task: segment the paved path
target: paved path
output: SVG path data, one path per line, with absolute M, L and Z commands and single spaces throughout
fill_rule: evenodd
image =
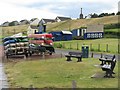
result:
M 8 85 L 7 78 L 4 72 L 4 66 L 2 62 L 3 52 L 2 53 L 3 49 L 1 45 L 0 46 L 0 90 L 3 88 L 8 88 Z
M 79 52 L 79 50 L 68 50 L 60 49 L 56 49 L 55 52 L 56 54 L 60 54 L 64 57 L 67 53 L 68 54 L 69 51 L 74 51 Z M 101 56 L 101 54 L 99 53 L 93 53 L 93 57 L 96 58 L 100 58 Z M 119 60 L 120 56 L 120 55 L 116 55 L 116 60 Z M 91 53 L 93 52 L 90 52 L 89 55 L 89 57 L 91 57 Z

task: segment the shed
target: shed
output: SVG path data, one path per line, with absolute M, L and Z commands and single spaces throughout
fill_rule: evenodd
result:
M 87 28 L 85 33 L 84 34 L 84 39 L 92 39 L 103 38 L 104 32 L 104 25 L 102 24 L 95 24 L 93 25 L 87 25 Z
M 83 28 L 74 29 L 70 32 L 72 32 L 72 38 L 74 38 L 78 37 L 78 39 L 82 38 L 84 35 L 85 32 L 86 34 L 86 28 L 85 27 Z
M 96 24 L 92 25 L 87 25 L 86 29 L 84 26 L 84 28 L 74 29 L 70 32 L 72 32 L 72 37 L 83 37 L 85 39 L 92 39 L 103 38 L 104 32 L 103 33 L 104 26 L 101 24 Z
M 54 39 L 54 41 L 65 41 L 72 40 L 72 33 L 69 31 L 55 31 L 51 32 L 48 33 L 51 33 L 53 35 Z

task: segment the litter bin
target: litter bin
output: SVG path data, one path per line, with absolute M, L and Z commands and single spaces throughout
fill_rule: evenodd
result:
M 88 58 L 89 56 L 89 46 L 87 45 L 83 45 L 82 48 L 82 57 L 84 58 Z

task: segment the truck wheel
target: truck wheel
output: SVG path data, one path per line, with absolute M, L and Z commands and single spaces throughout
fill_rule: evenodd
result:
M 50 52 L 49 55 L 52 55 L 52 52 Z
M 25 53 L 25 56 L 28 57 L 28 53 Z
M 30 56 L 32 56 L 32 53 L 29 53 Z

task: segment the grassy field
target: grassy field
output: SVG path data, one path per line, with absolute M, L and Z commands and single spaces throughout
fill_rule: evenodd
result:
M 17 25 L 19 26 L 15 26 L 3 27 L 2 28 L 0 31 L 1 33 L 2 31 L 2 37 L 8 36 L 22 32 L 27 32 L 28 25 Z
M 31 84 L 32 85 L 36 88 L 46 88 L 44 87 L 51 88 L 72 88 L 72 81 L 75 80 L 77 84 L 77 88 L 117 88 L 118 86 L 118 61 L 115 68 L 115 78 L 91 78 L 92 75 L 96 73 L 102 74 L 106 73 L 102 71 L 101 68 L 97 68 L 93 65 L 99 65 L 100 63 L 98 59 L 91 58 L 85 59 L 81 59 L 84 61 L 82 62 L 75 62 L 78 60 L 74 59 L 72 60 L 74 61 L 68 62 L 67 63 L 66 58 L 62 58 L 58 59 L 58 58 L 56 59 L 43 60 L 29 61 L 23 61 L 16 63 L 6 63 L 5 66 L 5 70 L 7 74 L 10 87 L 14 88 L 24 87 L 28 88 Z
M 118 16 L 117 15 L 115 16 L 111 16 L 99 18 L 84 19 L 72 20 L 70 20 L 66 21 L 53 23 L 49 24 L 47 24 L 47 31 L 54 31 L 67 30 L 71 30 L 82 27 L 85 27 L 90 24 L 99 24 L 97 23 L 101 24 L 105 24 L 103 25 L 109 24 L 113 24 L 118 23 Z
M 72 49 L 76 50 L 80 50 L 81 51 L 82 44 L 83 45 L 88 45 L 89 46 L 89 50 L 91 51 L 109 53 L 118 53 L 118 39 L 108 38 L 104 38 L 102 39 L 87 40 L 76 40 L 68 41 L 54 42 L 54 46 L 57 48 Z M 108 43 L 108 47 L 107 45 Z

